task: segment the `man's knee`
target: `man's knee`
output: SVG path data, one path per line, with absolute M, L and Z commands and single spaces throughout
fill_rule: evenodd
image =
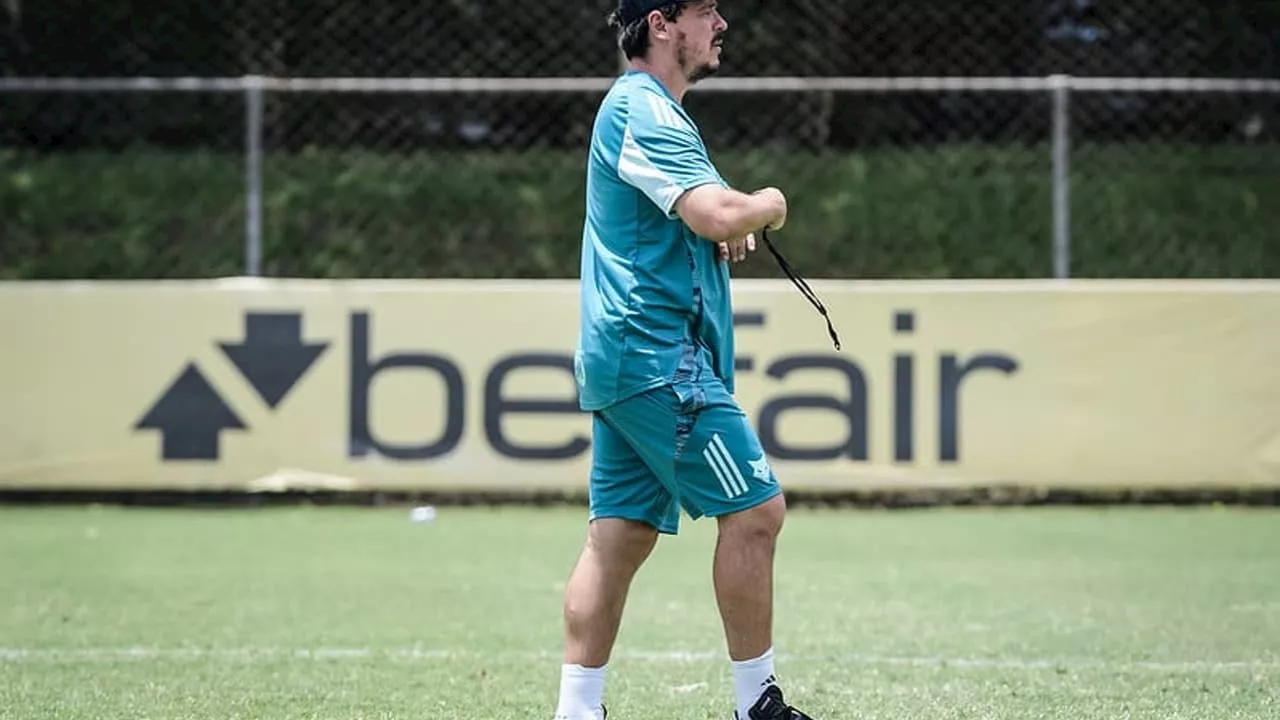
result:
M 720 532 L 745 540 L 753 539 L 771 541 L 776 538 L 782 529 L 786 514 L 786 501 L 784 495 L 780 493 L 767 501 L 743 511 L 723 516 L 719 519 Z
M 587 543 L 592 552 L 604 559 L 612 566 L 633 571 L 643 563 L 655 546 L 658 535 L 657 529 L 646 523 L 618 518 L 601 518 L 592 521 L 589 526 Z

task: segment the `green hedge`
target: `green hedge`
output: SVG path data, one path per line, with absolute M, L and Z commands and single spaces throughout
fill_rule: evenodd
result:
M 264 171 L 265 270 L 271 275 L 306 277 L 576 277 L 584 180 L 582 153 L 534 150 L 521 153 L 385 154 L 322 151 L 267 155 Z M 810 277 L 1042 277 L 1052 273 L 1050 153 L 1046 147 L 952 146 L 938 149 L 878 150 L 855 154 L 792 154 L 768 151 L 714 153 L 729 181 L 746 189 L 775 183 L 791 197 L 791 222 L 777 237 L 795 266 Z M 116 153 L 0 154 L 0 278 L 161 278 L 235 275 L 244 270 L 244 164 L 241 155 L 139 149 Z M 1072 153 L 1072 271 L 1080 277 L 1255 277 L 1280 275 L 1280 147 L 1087 146 Z M 777 276 L 777 266 L 764 256 L 741 266 L 740 276 Z

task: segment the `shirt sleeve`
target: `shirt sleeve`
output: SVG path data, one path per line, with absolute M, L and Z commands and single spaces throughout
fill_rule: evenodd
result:
M 700 136 L 670 100 L 653 93 L 637 93 L 624 132 L 617 170 L 622 180 L 640 190 L 668 217 L 675 217 L 674 203 L 687 191 L 705 184 L 724 185 L 719 174 L 711 164 Z

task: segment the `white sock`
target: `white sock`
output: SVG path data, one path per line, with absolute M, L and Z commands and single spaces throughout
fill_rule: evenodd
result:
M 766 687 L 776 683 L 774 660 L 774 651 L 771 646 L 764 654 L 757 658 L 743 661 L 732 661 L 732 666 L 736 697 L 738 719 L 748 720 L 748 712 L 762 694 Z
M 558 708 L 555 716 L 556 720 L 600 720 L 607 665 L 597 668 L 588 668 L 580 665 L 566 664 L 562 666 Z

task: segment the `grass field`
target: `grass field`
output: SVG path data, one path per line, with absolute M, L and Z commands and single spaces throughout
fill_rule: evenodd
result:
M 434 524 L 411 524 L 406 509 L 138 510 L 98 507 L 0 509 L 0 718 L 80 719 L 385 718 L 550 719 L 558 680 L 561 590 L 583 534 L 581 509 L 442 509 Z M 1207 720 L 1280 717 L 1280 513 L 1270 510 L 1128 508 L 879 512 L 794 510 L 783 535 L 777 577 L 779 669 L 793 700 L 819 719 L 1014 718 Z M 605 696 L 616 719 L 728 718 L 732 689 L 711 594 L 709 560 L 715 526 L 703 521 L 662 542 L 639 578 L 629 605 Z

